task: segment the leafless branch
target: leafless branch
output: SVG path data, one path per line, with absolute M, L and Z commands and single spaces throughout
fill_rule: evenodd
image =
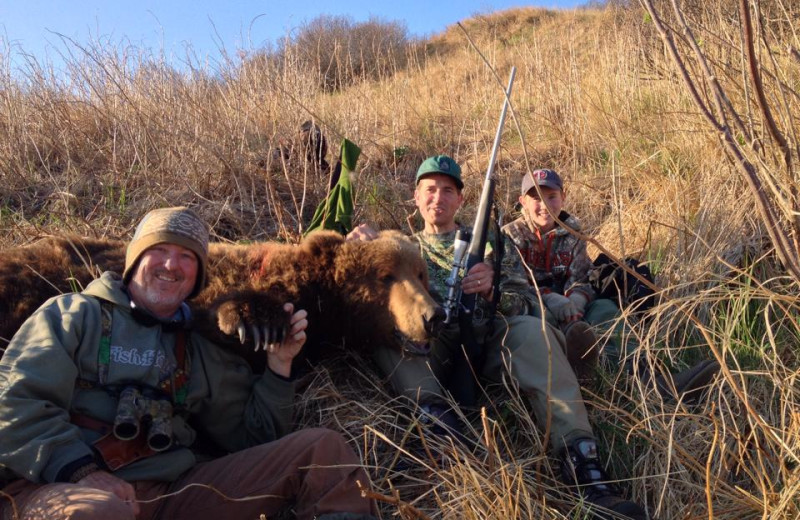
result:
M 641 0 L 650 15 L 656 28 L 669 49 L 671 56 L 696 104 L 710 124 L 719 132 L 723 144 L 736 166 L 742 174 L 756 200 L 756 205 L 759 215 L 764 223 L 780 260 L 795 279 L 800 281 L 800 261 L 798 261 L 798 251 L 789 235 L 797 236 L 793 225 L 794 217 L 785 217 L 783 221 L 789 223 L 785 227 L 779 217 L 784 212 L 776 211 L 775 204 L 769 197 L 759 176 L 759 172 L 753 163 L 747 159 L 732 133 L 726 120 L 724 106 L 728 108 L 728 112 L 741 126 L 741 122 L 725 96 L 684 18 L 681 10 L 676 1 L 672 0 L 673 8 L 686 38 L 712 87 L 715 110 L 719 119 L 712 114 L 709 108 L 700 95 L 694 80 L 689 73 L 672 36 L 663 23 L 651 0 Z M 752 27 L 749 32 L 744 30 L 746 45 L 752 47 Z M 764 96 L 760 103 L 767 104 L 763 91 L 763 85 L 758 84 L 756 88 L 758 96 Z M 748 50 L 748 58 L 751 68 L 755 55 Z M 749 21 L 749 10 L 745 9 L 747 16 Z M 741 0 L 745 5 L 747 0 Z

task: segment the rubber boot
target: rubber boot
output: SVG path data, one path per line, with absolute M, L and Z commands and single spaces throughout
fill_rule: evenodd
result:
M 691 367 L 671 376 L 660 375 L 655 378 L 658 391 L 662 398 L 678 400 L 688 404 L 698 404 L 704 398 L 706 389 L 720 369 L 720 364 L 715 360 L 704 360 Z
M 639 505 L 622 497 L 621 490 L 612 481 L 601 465 L 597 450 L 596 442 L 591 438 L 577 438 L 563 453 L 561 459 L 562 480 L 572 488 L 587 503 L 595 507 L 591 507 L 591 513 L 596 520 L 608 520 L 624 518 L 632 520 L 649 520 L 647 514 Z
M 427 439 L 437 438 L 441 441 L 446 438 L 452 439 L 454 443 L 469 446 L 464 431 L 464 426 L 453 409 L 445 404 L 437 402 L 419 404 L 417 413 L 419 424 L 423 426 Z M 432 455 L 436 464 L 441 465 L 445 458 L 444 454 L 431 448 L 429 443 L 427 451 L 421 442 L 412 441 L 407 447 L 410 456 L 403 455 L 398 460 L 394 469 L 399 472 L 406 472 L 418 466 L 415 459 L 426 461 Z M 450 445 L 447 440 L 444 445 Z
M 446 405 L 434 402 L 420 405 L 421 416 L 420 417 L 420 422 L 429 427 L 431 433 L 438 436 L 449 436 L 458 442 L 466 443 L 466 439 L 464 435 L 464 428 L 459 418 L 453 409 Z

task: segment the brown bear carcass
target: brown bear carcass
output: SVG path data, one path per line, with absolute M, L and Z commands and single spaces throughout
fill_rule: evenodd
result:
M 297 246 L 270 242 L 245 245 L 211 244 L 209 250 L 209 285 L 192 302 L 196 326 L 228 347 L 239 351 L 257 371 L 264 371 L 264 352 L 254 352 L 253 336 L 262 336 L 269 327 L 285 325 L 287 315 L 282 309 L 283 302 L 291 302 L 309 312 L 308 340 L 304 350 L 309 358 L 320 358 L 332 344 L 364 352 L 379 344 L 400 348 L 411 345 L 422 349 L 444 315 L 427 291 L 427 271 L 416 244 L 397 231 L 385 231 L 373 242 L 347 242 L 335 232 L 321 231 L 312 234 Z M 24 320 L 49 297 L 62 293 L 79 290 L 105 270 L 122 272 L 126 244 L 120 241 L 51 237 L 27 246 L 9 249 L 0 254 L 0 337 L 6 344 Z M 240 341 L 241 331 L 247 339 L 243 345 Z

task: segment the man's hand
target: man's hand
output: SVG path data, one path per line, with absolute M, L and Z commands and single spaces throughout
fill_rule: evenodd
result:
M 140 511 L 140 507 L 136 500 L 134 487 L 129 483 L 105 471 L 99 470 L 88 475 L 77 482 L 76 485 L 97 489 L 112 493 L 119 498 L 129 504 L 134 515 L 138 515 Z
M 308 325 L 307 316 L 307 311 L 301 309 L 294 312 L 294 305 L 290 303 L 285 303 L 283 309 L 291 315 L 289 326 L 289 331 L 281 343 L 277 344 L 270 344 L 267 348 L 267 363 L 269 368 L 276 374 L 286 377 L 291 376 L 291 369 L 292 361 L 302 348 L 306 339 L 306 329 Z
M 237 291 L 222 296 L 214 302 L 208 312 L 210 320 L 196 319 L 195 326 L 203 333 L 208 332 L 216 340 L 214 324 L 222 334 L 222 341 L 233 341 L 237 338 L 242 345 L 249 339 L 253 342 L 254 351 L 267 350 L 268 345 L 280 343 L 287 336 L 291 326 L 290 320 L 291 314 L 285 311 L 285 302 L 291 298 L 280 284 L 273 284 L 268 287 L 258 287 L 243 291 Z
M 378 231 L 374 229 L 367 224 L 360 224 L 349 233 L 346 236 L 345 240 L 348 241 L 358 240 L 363 241 L 370 241 L 378 238 Z
M 480 262 L 472 267 L 467 274 L 461 281 L 462 292 L 465 294 L 472 294 L 476 293 L 480 295 L 485 299 L 491 301 L 492 297 L 494 274 L 493 268 L 487 262 Z

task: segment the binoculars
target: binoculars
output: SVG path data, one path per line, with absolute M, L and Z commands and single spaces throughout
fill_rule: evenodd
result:
M 138 437 L 142 428 L 147 428 L 147 443 L 150 449 L 157 452 L 167 450 L 172 444 L 172 426 L 171 422 L 173 413 L 172 403 L 165 395 L 159 395 L 156 391 L 142 392 L 137 386 L 127 386 L 120 393 L 116 416 L 114 421 L 113 432 L 116 437 L 121 440 L 132 440 Z

